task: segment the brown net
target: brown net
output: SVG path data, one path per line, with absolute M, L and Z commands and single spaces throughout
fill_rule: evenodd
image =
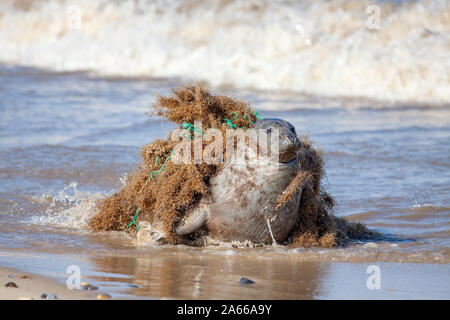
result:
M 209 180 L 220 171 L 223 165 L 215 164 L 174 163 L 170 161 L 171 151 L 178 142 L 159 139 L 141 148 L 142 162 L 139 168 L 127 180 L 125 185 L 121 190 L 97 203 L 98 212 L 89 222 L 89 226 L 95 231 L 118 231 L 137 232 L 133 222 L 147 221 L 151 224 L 158 221 L 169 235 L 169 243 L 175 244 L 183 241 L 172 232 L 178 220 L 204 196 L 210 192 Z M 321 190 L 321 180 L 324 173 L 322 155 L 320 151 L 315 149 L 307 138 L 302 138 L 303 147 L 300 158 L 302 168 L 278 200 L 278 206 L 289 200 L 299 187 L 303 188 L 301 205 L 296 226 L 285 243 L 295 246 L 335 246 L 350 238 L 360 238 L 370 236 L 370 232 L 361 224 L 356 225 L 334 217 L 332 213 L 334 202 L 330 196 Z M 198 85 L 176 89 L 170 97 L 158 96 L 154 106 L 155 114 L 179 124 L 194 124 L 194 121 L 201 121 L 203 129 L 214 128 L 221 130 L 223 134 L 229 127 L 224 119 L 233 119 L 232 123 L 238 127 L 249 127 L 258 120 L 258 116 L 247 103 L 234 98 L 218 95 L 213 95 L 203 87 Z

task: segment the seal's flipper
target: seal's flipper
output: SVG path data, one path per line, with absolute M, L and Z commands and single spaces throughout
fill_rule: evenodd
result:
M 190 213 L 181 220 L 179 224 L 175 229 L 175 233 L 179 236 L 182 236 L 190 234 L 198 230 L 207 222 L 208 218 L 208 209 L 205 207 L 200 207 Z

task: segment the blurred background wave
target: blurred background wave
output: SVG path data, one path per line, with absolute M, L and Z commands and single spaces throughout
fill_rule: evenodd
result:
M 0 1 L 0 64 L 29 66 L 57 71 L 89 71 L 93 76 L 170 78 L 205 81 L 216 87 L 297 92 L 319 96 L 368 98 L 383 101 L 431 105 L 450 104 L 450 13 L 448 0 L 395 1 L 335 1 L 229 0 L 212 1 L 206 0 L 145 0 L 11 1 Z

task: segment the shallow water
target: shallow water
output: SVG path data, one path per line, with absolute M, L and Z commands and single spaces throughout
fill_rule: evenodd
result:
M 337 201 L 336 215 L 364 223 L 383 234 L 383 239 L 376 242 L 355 242 L 344 248 L 330 249 L 290 249 L 282 247 L 236 248 L 231 245 L 190 248 L 184 246 L 138 247 L 134 237 L 119 232 L 94 234 L 82 227 L 92 212 L 93 200 L 120 188 L 124 177 L 136 167 L 140 160 L 139 147 L 158 137 L 165 137 L 172 125 L 158 118 L 149 118 L 147 114 L 156 93 L 165 94 L 179 82 L 172 80 L 94 78 L 82 73 L 54 73 L 28 68 L 2 66 L 0 70 L 0 253 L 0 264 L 37 272 L 62 275 L 69 264 L 81 264 L 85 277 L 99 283 L 119 297 L 250 298 L 288 298 L 383 297 L 400 298 L 423 297 L 448 298 L 450 227 L 450 160 L 450 108 L 446 106 L 389 105 L 362 99 L 328 99 L 291 93 L 238 90 L 221 92 L 238 96 L 251 103 L 264 117 L 278 117 L 290 120 L 301 134 L 309 133 L 311 139 L 325 151 L 327 177 L 324 184 Z M 365 287 L 366 267 L 373 263 L 387 271 L 382 293 L 375 293 Z M 258 282 L 253 288 L 243 288 L 236 284 L 242 275 Z M 419 288 L 414 289 L 410 279 L 420 278 Z M 404 269 L 406 283 L 397 282 Z M 353 289 L 351 293 L 344 291 L 349 280 Z M 129 282 L 138 283 L 141 288 L 129 288 Z
M 167 299 L 402 299 L 448 299 L 449 267 L 444 264 L 403 263 L 379 262 L 375 264 L 380 270 L 380 289 L 368 289 L 367 282 L 373 263 L 351 263 L 320 261 L 300 261 L 291 256 L 252 250 L 242 250 L 238 252 L 231 250 L 214 250 L 186 248 L 182 251 L 174 248 L 158 248 L 146 254 L 111 255 L 35 254 L 27 254 L 16 252 L 0 253 L 0 264 L 4 266 L 20 267 L 24 272 L 34 272 L 57 280 L 62 283 L 66 282 L 66 271 L 69 266 L 76 265 L 80 267 L 82 281 L 86 281 L 99 287 L 99 292 L 108 292 L 113 298 L 138 299 L 160 298 Z M 239 285 L 239 279 L 244 276 L 256 282 L 250 285 Z

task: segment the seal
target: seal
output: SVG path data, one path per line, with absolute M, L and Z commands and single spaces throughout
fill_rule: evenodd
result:
M 265 137 L 265 141 L 272 141 L 272 134 L 278 134 L 279 152 L 278 159 L 269 156 L 270 152 L 258 152 L 254 150 L 248 153 L 251 161 L 240 162 L 236 160 L 227 161 L 220 173 L 210 180 L 211 194 L 207 197 L 203 197 L 195 207 L 188 211 L 175 227 L 175 233 L 180 237 L 187 237 L 192 234 L 198 233 L 202 230 L 207 232 L 209 237 L 223 241 L 250 241 L 254 243 L 266 244 L 284 241 L 296 222 L 300 203 L 302 191 L 300 187 L 289 200 L 281 206 L 277 206 L 278 199 L 299 170 L 298 152 L 302 147 L 294 126 L 287 121 L 279 119 L 269 118 L 260 120 L 250 129 L 259 134 L 249 135 L 258 138 L 257 146 L 261 147 L 260 140 Z M 159 244 L 164 243 L 165 234 L 152 227 L 154 241 Z M 275 149 L 268 142 L 266 150 Z

